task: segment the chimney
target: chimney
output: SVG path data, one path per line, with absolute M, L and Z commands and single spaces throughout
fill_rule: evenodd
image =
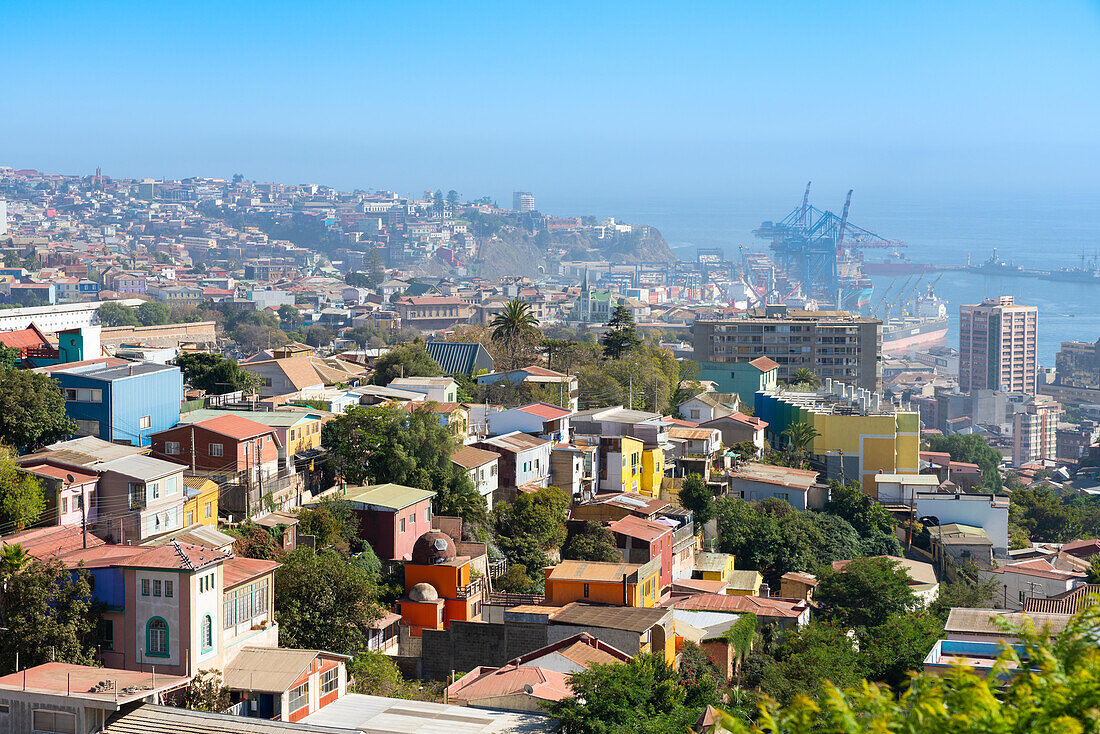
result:
M 770 586 L 766 582 L 761 584 L 759 594 L 760 598 L 770 598 Z
M 133 371 L 133 364 L 131 363 L 128 368 L 128 372 L 129 376 L 133 376 L 134 372 Z

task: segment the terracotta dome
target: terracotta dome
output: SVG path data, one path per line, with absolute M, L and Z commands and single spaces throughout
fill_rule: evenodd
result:
M 408 596 L 411 601 L 420 602 L 428 602 L 438 600 L 438 593 L 434 587 L 430 584 L 425 582 L 421 582 L 414 585 L 409 591 Z
M 427 565 L 435 565 L 455 559 L 457 555 L 457 550 L 453 539 L 442 531 L 432 530 L 419 537 L 413 547 L 411 555 L 413 563 Z

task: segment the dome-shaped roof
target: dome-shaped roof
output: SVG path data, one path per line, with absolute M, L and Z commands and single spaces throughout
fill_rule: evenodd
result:
M 428 602 L 438 600 L 438 593 L 434 587 L 430 584 L 425 582 L 421 582 L 414 585 L 409 591 L 408 596 L 410 600 L 418 602 Z
M 435 565 L 457 558 L 457 550 L 453 539 L 443 532 L 436 530 L 431 530 L 418 538 L 414 545 L 411 555 L 414 564 Z

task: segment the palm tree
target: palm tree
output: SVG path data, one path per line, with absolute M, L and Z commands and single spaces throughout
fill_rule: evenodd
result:
M 806 384 L 815 388 L 819 386 L 820 382 L 820 378 L 813 372 L 806 368 L 798 368 L 791 376 L 789 383 L 793 385 Z
M 804 456 L 808 449 L 812 444 L 815 438 L 821 435 L 812 425 L 804 422 L 798 422 L 791 425 L 781 433 L 788 438 L 788 450 L 793 459 L 794 455 Z
M 21 572 L 28 564 L 32 557 L 26 552 L 20 543 L 11 543 L 3 546 L 0 550 L 0 579 L 6 579 Z
M 538 336 L 538 320 L 531 311 L 530 304 L 517 300 L 511 300 L 506 305 L 503 310 L 494 317 L 490 324 L 493 330 L 491 340 L 503 345 L 508 353 L 510 364 L 506 366 L 511 369 L 516 367 L 515 360 L 517 354 L 524 343 Z

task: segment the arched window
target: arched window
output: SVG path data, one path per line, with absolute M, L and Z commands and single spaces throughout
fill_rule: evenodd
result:
M 212 619 L 210 615 L 204 615 L 202 622 L 201 635 L 202 647 L 204 652 L 209 650 L 213 647 L 212 632 Z
M 169 633 L 168 626 L 164 619 L 159 617 L 152 617 L 147 624 L 147 655 L 157 657 L 169 657 Z

